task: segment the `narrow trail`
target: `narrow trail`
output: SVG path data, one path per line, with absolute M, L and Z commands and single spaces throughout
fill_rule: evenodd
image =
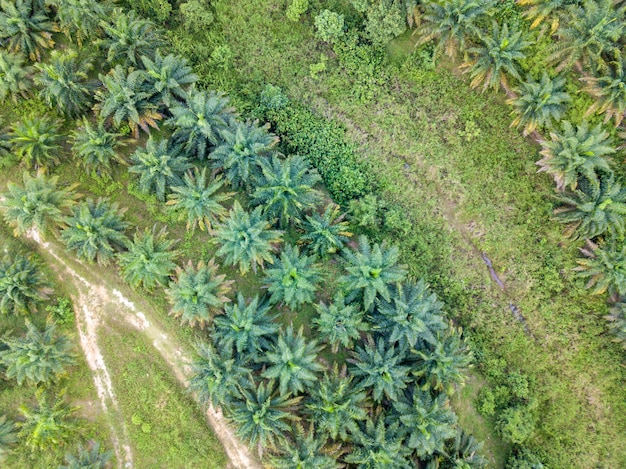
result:
M 37 231 L 28 232 L 28 237 L 34 241 L 65 270 L 61 274 L 65 281 L 72 281 L 78 293 L 74 300 L 77 325 L 81 346 L 91 370 L 99 398 L 111 426 L 114 448 L 119 467 L 133 468 L 132 450 L 129 443 L 128 432 L 124 424 L 106 363 L 97 341 L 97 329 L 108 319 L 120 319 L 149 338 L 155 348 L 170 367 L 179 382 L 186 388 L 192 373 L 190 357 L 186 355 L 181 344 L 165 332 L 151 320 L 152 311 L 141 312 L 135 305 L 132 300 L 124 296 L 122 292 L 91 275 L 82 276 L 75 271 L 51 243 L 43 241 Z M 261 469 L 261 466 L 243 443 L 239 440 L 221 412 L 211 406 L 206 413 L 207 420 L 223 446 L 229 460 L 228 468 L 245 469 Z M 113 311 L 117 317 L 101 317 L 105 311 Z M 111 304 L 114 308 L 105 308 Z

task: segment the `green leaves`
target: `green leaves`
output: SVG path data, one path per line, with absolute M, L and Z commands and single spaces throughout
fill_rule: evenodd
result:
M 47 17 L 42 9 L 37 8 L 36 3 L 30 0 L 1 0 L 0 5 L 0 38 L 3 42 L 3 47 L 13 53 L 22 53 L 26 55 L 33 61 L 40 61 L 41 51 L 53 47 L 52 32 L 57 30 L 56 25 Z
M 79 127 L 72 132 L 71 136 L 72 146 L 72 150 L 77 159 L 77 163 L 89 170 L 96 170 L 105 169 L 110 170 L 113 162 L 124 163 L 124 159 L 117 151 L 118 147 L 125 145 L 120 140 L 122 134 L 108 131 L 101 120 L 94 126 L 88 119 L 83 118 Z
M 50 292 L 48 284 L 38 266 L 33 260 L 31 256 L 25 256 L 18 253 L 12 253 L 12 255 L 5 255 L 0 262 L 0 311 L 5 314 L 10 313 L 25 314 L 33 312 L 36 308 L 38 302 L 47 299 Z
M 59 163 L 58 153 L 61 148 L 61 141 L 62 137 L 59 131 L 59 123 L 46 116 L 40 116 L 36 117 L 28 117 L 13 125 L 10 135 L 10 143 L 15 153 L 25 165 L 30 168 L 35 167 L 51 167 Z
M 626 295 L 626 246 L 611 244 L 605 245 L 601 247 L 587 239 L 587 246 L 580 251 L 587 257 L 576 260 L 578 265 L 574 270 L 578 272 L 578 276 L 582 278 L 588 279 L 586 286 L 594 294 L 602 294 L 606 292 L 610 295 Z

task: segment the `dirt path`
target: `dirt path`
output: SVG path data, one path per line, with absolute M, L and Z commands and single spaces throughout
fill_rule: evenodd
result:
M 107 318 L 99 317 L 98 313 L 105 311 L 114 311 L 118 317 L 148 337 L 155 348 L 171 368 L 177 379 L 186 388 L 192 373 L 190 365 L 191 360 L 185 353 L 181 345 L 150 320 L 153 311 L 140 312 L 132 301 L 115 288 L 89 276 L 81 276 L 68 263 L 62 254 L 50 243 L 43 241 L 37 232 L 31 231 L 27 236 L 33 240 L 65 270 L 61 273 L 65 281 L 71 281 L 78 293 L 74 301 L 77 325 L 81 346 L 93 375 L 94 382 L 103 409 L 107 415 L 112 432 L 114 449 L 118 460 L 118 467 L 133 467 L 133 459 L 127 431 L 122 418 L 105 360 L 97 341 L 97 329 Z M 245 445 L 240 442 L 222 414 L 211 407 L 206 413 L 207 419 L 224 448 L 231 468 L 261 469 L 261 466 L 255 459 Z M 105 308 L 112 304 L 114 308 Z

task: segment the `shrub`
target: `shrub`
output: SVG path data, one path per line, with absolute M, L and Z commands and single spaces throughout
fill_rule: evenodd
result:
M 529 438 L 534 431 L 535 427 L 534 417 L 528 407 L 511 407 L 504 410 L 501 414 L 498 420 L 498 429 L 503 439 L 510 443 L 521 444 Z
M 210 10 L 207 0 L 189 0 L 186 2 L 181 4 L 179 8 L 183 26 L 187 31 L 195 33 L 205 32 L 214 22 L 214 16 Z
M 308 10 L 309 6 L 309 0 L 293 0 L 287 9 L 286 15 L 289 20 L 295 22 L 299 21 L 301 16 Z
M 344 16 L 326 9 L 325 9 L 316 16 L 314 22 L 317 32 L 317 36 L 322 40 L 329 43 L 335 43 L 345 32 Z
M 165 22 L 170 16 L 172 9 L 172 7 L 168 0 L 128 0 L 128 3 L 131 8 L 143 15 L 151 18 L 159 22 Z
M 61 297 L 57 299 L 56 304 L 47 306 L 46 311 L 52 315 L 57 324 L 71 324 L 74 320 L 74 313 L 71 300 L 65 297 Z

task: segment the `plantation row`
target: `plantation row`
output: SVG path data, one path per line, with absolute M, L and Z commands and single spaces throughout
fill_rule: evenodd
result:
M 25 174 L 21 183 L 10 183 L 2 201 L 5 219 L 18 236 L 32 229 L 57 236 L 80 259 L 105 265 L 115 260 L 125 281 L 146 291 L 164 287 L 175 315 L 184 323 L 205 327 L 207 342 L 199 344 L 192 387 L 202 401 L 220 407 L 235 424 L 239 434 L 277 467 L 370 467 L 382 464 L 411 468 L 422 460 L 439 467 L 484 466 L 476 441 L 459 430 L 447 399 L 461 383 L 470 358 L 459 331 L 448 323 L 435 296 L 421 283 L 408 279 L 405 267 L 399 264 L 397 248 L 371 242 L 362 235 L 356 243 L 348 242 L 353 233 L 336 205 L 326 202 L 316 186 L 321 177 L 299 155 L 283 156 L 274 149 L 277 138 L 255 122 L 241 122 L 222 95 L 194 87 L 196 78 L 182 57 L 161 54 L 155 47 L 165 45 L 153 23 L 98 2 L 57 2 L 49 9 L 37 1 L 1 3 L 0 21 L 29 23 L 29 27 L 16 29 L 4 39 L 5 57 L 29 78 L 34 72 L 21 54 L 38 61 L 34 82 L 47 106 L 65 117 L 63 122 L 35 115 L 14 124 L 6 137 L 6 163 L 40 168 L 36 175 Z M 237 267 L 242 276 L 257 272 L 269 294 L 231 297 L 232 285 L 211 256 L 175 265 L 182 255 L 164 229 L 138 231 L 130 241 L 123 208 L 104 198 L 82 197 L 47 174 L 70 148 L 78 164 L 101 175 L 118 162 L 126 162 L 119 148 L 130 143 L 137 146 L 128 158 L 129 172 L 137 175 L 137 190 L 165 205 L 172 218 L 185 222 L 188 229 L 206 230 L 224 264 Z M 22 274 L 2 278 L 13 283 L 10 291 L 32 292 L 9 309 L 30 310 L 45 286 L 36 279 L 24 289 Z M 278 319 L 289 312 L 300 314 L 314 304 L 311 337 Z M 56 50 L 47 55 L 57 20 L 62 31 L 79 47 L 79 52 Z M 35 88 L 13 87 L 4 96 L 16 99 Z M 158 129 L 161 120 L 165 130 L 139 141 L 139 130 Z M 90 75 L 91 63 L 104 64 L 98 80 Z M 240 192 L 227 193 L 225 185 Z M 333 350 L 321 354 L 325 344 Z M 86 115 L 93 106 L 95 118 Z

